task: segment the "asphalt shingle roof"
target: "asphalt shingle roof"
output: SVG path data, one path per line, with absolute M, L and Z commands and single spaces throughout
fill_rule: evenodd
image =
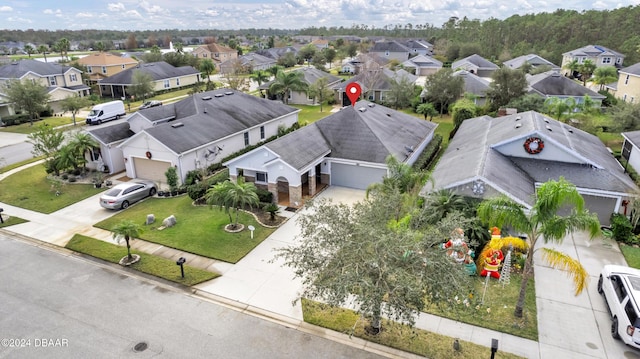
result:
M 623 68 L 618 71 L 621 73 L 629 74 L 633 75 L 640 76 L 640 62 L 633 65 Z
M 435 129 L 437 125 L 386 107 L 365 101 L 359 101 L 353 106 L 348 106 L 333 114 L 299 130 L 265 145 L 280 156 L 283 160 L 298 169 L 330 150 L 330 157 L 384 164 L 388 155 L 392 155 L 401 161 L 405 161 L 409 154 L 406 148 L 415 148 L 427 138 Z
M 60 75 L 73 68 L 68 66 L 64 66 L 54 63 L 47 63 L 35 60 L 25 59 L 24 60 L 16 61 L 6 65 L 0 66 L 0 78 L 11 79 L 18 79 L 30 72 L 34 73 L 41 76 Z
M 195 74 L 199 74 L 201 72 L 191 66 L 175 67 L 163 61 L 162 62 L 158 62 L 139 64 L 137 67 L 125 70 L 119 73 L 104 79 L 99 84 L 128 85 L 133 83 L 132 79 L 135 71 L 140 71 L 149 74 L 156 81 L 173 78 Z
M 604 99 L 605 97 L 590 89 L 579 84 L 574 81 L 563 76 L 556 71 L 549 71 L 531 76 L 527 76 L 527 81 L 530 88 L 530 92 L 535 92 L 547 96 L 565 96 L 580 97 L 587 96 L 598 99 Z
M 122 122 L 117 124 L 102 127 L 86 131 L 88 132 L 99 141 L 105 144 L 108 144 L 124 140 L 134 135 L 134 132 L 130 130 L 129 124 L 126 122 Z
M 462 66 L 466 63 L 470 63 L 476 66 L 480 69 L 498 69 L 499 67 L 495 64 L 491 62 L 476 54 L 474 54 L 464 58 L 456 61 L 452 63 L 451 68 L 455 69 Z
M 196 94 L 178 102 L 145 110 L 141 114 L 152 121 L 175 116 L 174 120 L 145 129 L 144 131 L 165 145 L 175 153 L 184 153 L 223 138 L 262 124 L 271 120 L 300 111 L 279 101 L 268 100 L 229 89 L 221 89 L 212 91 Z M 182 126 L 174 127 L 178 123 L 182 123 Z

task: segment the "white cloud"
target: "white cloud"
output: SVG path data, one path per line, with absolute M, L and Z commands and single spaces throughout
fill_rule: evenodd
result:
M 30 24 L 33 23 L 31 19 L 22 18 L 18 17 L 10 17 L 6 19 L 10 22 L 28 23 Z
M 13 8 L 9 6 L 0 6 L 0 12 L 12 12 L 13 10 Z
M 139 6 L 143 9 L 148 13 L 153 14 L 167 13 L 169 11 L 167 11 L 159 6 L 155 5 L 151 5 L 148 1 L 141 1 Z
M 108 10 L 110 11 L 119 12 L 124 11 L 126 10 L 124 4 L 120 3 L 109 3 L 108 6 Z
M 76 17 L 81 18 L 92 18 L 95 16 L 91 13 L 87 12 L 81 12 L 76 14 Z
M 124 16 L 128 18 L 141 19 L 143 18 L 141 14 L 136 10 L 127 10 L 126 12 L 125 10 Z

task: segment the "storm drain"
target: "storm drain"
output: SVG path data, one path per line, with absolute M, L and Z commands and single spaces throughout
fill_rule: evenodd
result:
M 145 342 L 139 342 L 141 343 L 137 343 L 133 348 L 134 351 L 136 352 L 140 352 L 144 351 L 148 348 L 148 344 Z

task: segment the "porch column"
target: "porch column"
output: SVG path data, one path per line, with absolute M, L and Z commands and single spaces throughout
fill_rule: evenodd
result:
M 277 183 L 273 183 L 269 182 L 268 185 L 268 191 L 272 193 L 273 197 L 273 203 L 278 204 L 279 199 L 278 198 L 278 187 Z
M 313 174 L 310 173 L 309 176 L 308 180 L 309 182 L 309 194 L 310 196 L 314 196 L 316 192 L 316 177 L 315 173 Z
M 294 187 L 293 186 L 289 186 L 289 206 L 297 208 L 298 207 L 302 205 L 302 185 Z M 296 204 L 297 201 L 297 206 Z

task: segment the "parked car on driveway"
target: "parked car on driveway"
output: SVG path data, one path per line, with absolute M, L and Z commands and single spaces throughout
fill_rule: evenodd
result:
M 154 100 L 143 103 L 140 107 L 140 109 L 144 109 L 154 107 L 163 105 L 161 101 Z
M 614 339 L 620 339 L 627 345 L 640 349 L 640 320 L 639 315 L 640 311 L 638 306 L 640 298 L 640 270 L 628 267 L 616 265 L 605 265 L 600 275 L 597 287 L 598 292 L 604 296 L 612 318 L 611 333 Z
M 125 209 L 131 204 L 147 197 L 155 195 L 157 192 L 156 184 L 152 181 L 137 181 L 135 182 L 131 182 L 119 184 L 104 193 L 100 198 L 100 205 L 105 208 L 110 209 Z

